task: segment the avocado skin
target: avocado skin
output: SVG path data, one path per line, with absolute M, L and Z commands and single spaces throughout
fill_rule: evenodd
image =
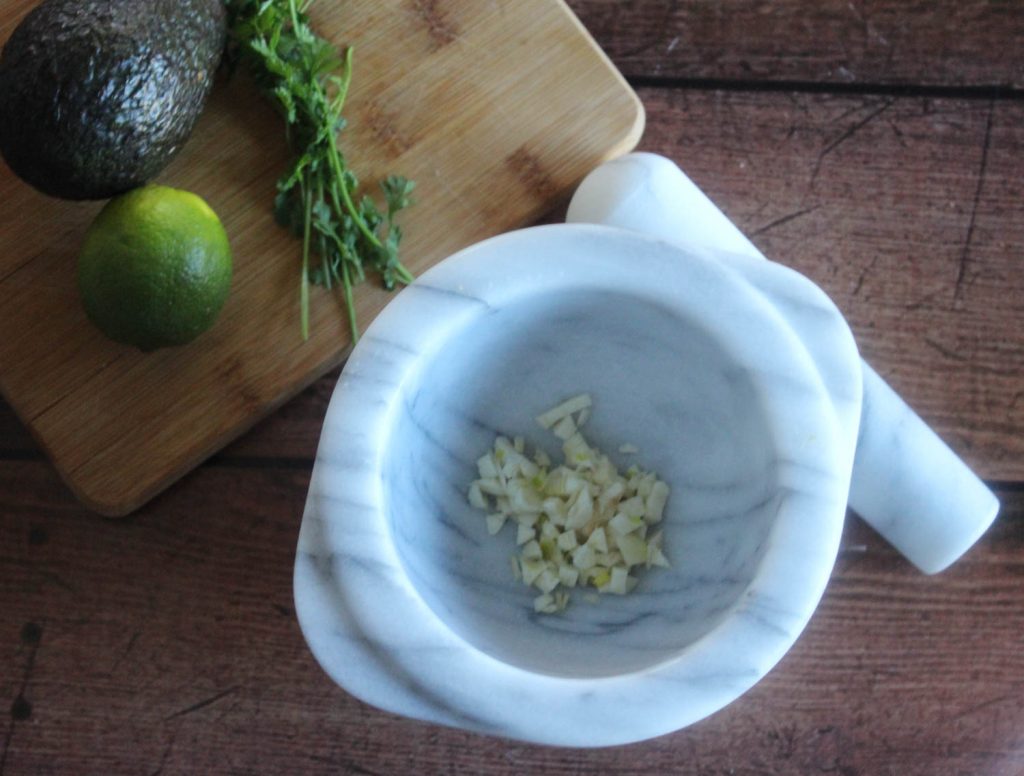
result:
M 226 23 L 223 0 L 46 0 L 30 12 L 12 34 L 0 55 L 0 153 L 17 176 L 48 195 L 73 200 L 104 199 L 142 185 L 160 172 L 187 140 L 207 100 L 224 47 Z

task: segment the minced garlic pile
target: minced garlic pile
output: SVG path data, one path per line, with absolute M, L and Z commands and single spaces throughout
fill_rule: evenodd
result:
M 607 457 L 587 443 L 579 429 L 588 419 L 592 403 L 591 396 L 581 393 L 536 418 L 538 423 L 563 441 L 564 462 L 553 469 L 551 460 L 541 449 L 528 458 L 523 438 L 497 437 L 493 450 L 477 460 L 479 478 L 469 486 L 469 503 L 485 512 L 488 534 L 497 535 L 508 521 L 516 525 L 517 554 L 512 558 L 513 574 L 541 592 L 534 600 L 535 612 L 556 613 L 568 605 L 570 588 L 591 586 L 601 593 L 626 594 L 638 583 L 633 574 L 638 567 L 669 566 L 661 547 L 661 531 L 648 535 L 650 527 L 661 521 L 670 488 L 655 475 L 632 466 L 621 475 Z M 638 452 L 631 444 L 618 448 L 624 455 Z

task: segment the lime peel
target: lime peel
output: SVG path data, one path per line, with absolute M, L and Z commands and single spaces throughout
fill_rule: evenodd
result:
M 213 326 L 229 293 L 232 274 L 232 261 L 229 241 L 221 221 L 205 201 L 192 192 L 159 185 L 148 185 L 115 197 L 106 204 L 88 227 L 78 259 L 77 276 L 82 305 L 89 319 L 110 339 L 146 351 L 188 343 Z

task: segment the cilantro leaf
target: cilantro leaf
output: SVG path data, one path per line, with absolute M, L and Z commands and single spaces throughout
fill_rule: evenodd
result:
M 302 334 L 308 338 L 309 284 L 340 288 L 346 305 L 353 341 L 359 337 L 351 286 L 365 279 L 367 267 L 376 272 L 387 290 L 412 281 L 412 275 L 398 258 L 402 232 L 395 222 L 395 215 L 412 204 L 413 182 L 394 174 L 380 183 L 386 207 L 383 211 L 367 193 L 357 198 L 359 182 L 337 145 L 337 137 L 346 125 L 342 112 L 351 82 L 353 50 L 350 45 L 343 53 L 312 29 L 307 11 L 314 0 L 227 0 L 230 37 L 228 56 L 229 66 L 246 65 L 260 91 L 272 102 L 285 121 L 287 138 L 294 157 L 291 167 L 279 178 L 273 210 L 276 221 L 303 240 L 300 286 Z

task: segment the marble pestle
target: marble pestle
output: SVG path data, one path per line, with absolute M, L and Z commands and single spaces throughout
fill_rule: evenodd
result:
M 1000 506 L 994 494 L 867 363 L 862 362 L 863 404 L 848 505 L 924 573 L 939 573 L 965 553 L 992 523 Z M 584 179 L 570 203 L 567 222 L 604 224 L 644 233 L 675 243 L 713 249 L 760 258 L 765 257 L 672 160 L 652 153 L 633 153 L 602 164 Z

